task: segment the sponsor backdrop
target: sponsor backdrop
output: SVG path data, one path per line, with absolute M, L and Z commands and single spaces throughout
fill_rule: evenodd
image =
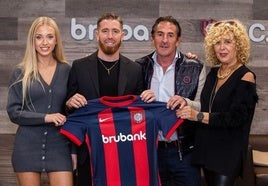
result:
M 190 51 L 198 55 L 203 62 L 204 58 L 202 43 L 204 38 L 204 28 L 211 20 L 215 20 L 236 18 L 242 21 L 247 27 L 250 38 L 252 42 L 252 51 L 250 67 L 257 75 L 258 90 L 260 98 L 256 111 L 251 131 L 252 134 L 268 133 L 268 117 L 267 113 L 268 99 L 268 83 L 267 79 L 268 71 L 268 8 L 266 0 L 222 0 L 127 0 L 112 0 L 108 1 L 104 0 L 40 0 L 36 1 L 32 0 L 1 0 L 0 3 L 0 133 L 15 133 L 16 129 L 16 125 L 12 124 L 9 120 L 5 110 L 9 76 L 15 65 L 20 62 L 24 54 L 27 32 L 33 20 L 37 17 L 43 15 L 53 17 L 57 22 L 60 28 L 63 38 L 63 43 L 66 55 L 70 65 L 74 59 L 83 57 L 96 50 L 96 40 L 94 34 L 97 18 L 105 12 L 114 12 L 120 15 L 123 19 L 126 36 L 121 49 L 122 53 L 133 60 L 147 54 L 153 50 L 150 39 L 150 31 L 153 23 L 158 16 L 171 15 L 178 19 L 182 28 L 182 42 L 179 49 L 184 52 Z

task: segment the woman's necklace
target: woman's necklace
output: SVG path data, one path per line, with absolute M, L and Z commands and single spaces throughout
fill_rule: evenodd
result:
M 221 80 L 224 79 L 230 75 L 231 73 L 232 72 L 237 69 L 240 64 L 241 63 L 236 63 L 236 64 L 232 66 L 229 70 L 222 75 L 220 71 L 221 71 L 221 67 L 219 68 L 217 74 L 217 78 Z
M 110 71 L 116 66 L 119 61 L 120 60 L 115 61 L 113 65 L 109 68 L 107 68 L 106 64 L 105 66 L 103 62 L 99 57 L 98 60 L 105 69 L 107 71 L 108 75 L 110 75 Z
M 230 75 L 231 71 L 230 69 L 225 73 L 222 75 L 221 76 L 220 70 L 220 68 L 217 73 L 217 75 L 218 79 L 222 79 L 220 80 L 224 79 Z

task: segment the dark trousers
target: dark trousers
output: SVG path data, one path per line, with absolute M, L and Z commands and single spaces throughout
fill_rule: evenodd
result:
M 85 143 L 83 143 L 79 148 L 78 146 L 77 156 L 78 160 L 77 165 L 77 178 L 76 183 L 77 181 L 77 186 L 88 186 L 92 184 L 91 174 L 90 167 L 90 160 L 89 156 L 88 149 Z
M 201 184 L 201 175 L 200 168 L 196 166 L 191 165 L 191 153 L 186 154 L 180 161 L 179 157 L 178 148 L 176 147 L 168 147 L 166 148 L 158 148 L 158 160 L 159 172 L 162 186 L 200 186 Z

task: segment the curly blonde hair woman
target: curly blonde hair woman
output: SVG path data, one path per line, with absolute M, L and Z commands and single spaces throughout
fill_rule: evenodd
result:
M 213 66 L 221 64 L 221 63 L 217 57 L 214 49 L 214 45 L 221 39 L 223 35 L 228 35 L 234 39 L 237 53 L 237 57 L 238 63 L 240 63 L 244 65 L 248 63 L 249 58 L 250 54 L 250 40 L 247 33 L 246 29 L 242 23 L 238 20 L 227 20 L 223 21 L 219 21 L 215 23 L 211 26 L 208 34 L 206 35 L 204 44 L 206 57 L 206 61 Z
M 187 106 L 182 109 L 177 110 L 177 116 L 187 120 L 197 121 L 200 127 L 196 130 L 196 143 L 192 158 L 192 163 L 200 166 L 203 168 L 206 181 L 208 186 L 231 186 L 235 185 L 236 178 L 242 175 L 248 146 L 248 139 L 255 108 L 258 98 L 256 90 L 256 76 L 246 65 L 249 61 L 250 42 L 245 28 L 239 20 L 223 20 L 215 23 L 211 26 L 205 38 L 204 44 L 205 48 L 207 62 L 213 66 L 207 76 L 206 81 L 201 94 L 201 112 Z

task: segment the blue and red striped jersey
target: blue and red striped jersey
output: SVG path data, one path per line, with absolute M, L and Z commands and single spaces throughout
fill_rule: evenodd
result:
M 92 185 L 97 186 L 156 186 L 160 185 L 159 181 L 157 163 L 157 136 L 160 129 L 168 139 L 176 129 L 184 120 L 177 118 L 173 110 L 166 109 L 166 103 L 160 102 L 145 103 L 138 96 L 130 95 L 125 96 L 111 97 L 105 96 L 99 99 L 89 100 L 86 106 L 77 110 L 67 117 L 67 121 L 62 127 L 60 131 L 77 145 L 81 145 L 86 140 L 90 155 L 92 175 Z

